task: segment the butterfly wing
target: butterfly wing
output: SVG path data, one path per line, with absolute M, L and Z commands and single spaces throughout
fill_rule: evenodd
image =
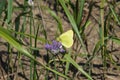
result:
M 60 43 L 61 42 L 64 47 L 69 48 L 73 45 L 73 31 L 71 30 L 68 31 L 60 35 L 57 39 Z

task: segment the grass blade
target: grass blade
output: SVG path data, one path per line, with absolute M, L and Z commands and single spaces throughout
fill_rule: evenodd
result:
M 85 0 L 78 0 L 76 1 L 77 7 L 77 11 L 76 9 L 77 18 L 76 16 L 77 20 L 77 24 L 79 27 L 82 19 L 82 15 L 84 6 Z
M 81 67 L 71 58 L 69 54 L 67 54 L 63 57 L 75 67 L 88 78 L 88 79 L 93 80 Z
M 0 28 L 0 37 L 1 37 L 8 42 L 10 43 L 8 44 L 10 44 L 14 47 L 19 51 L 23 53 L 21 54 L 23 54 L 28 57 L 32 59 L 37 62 L 37 63 L 41 65 L 45 68 L 63 77 L 68 79 L 68 77 L 50 68 L 41 63 L 35 59 L 34 58 L 26 49 L 22 47 L 22 45 L 16 40 L 17 39 L 13 37 L 9 31 L 1 27 Z
M 56 12 L 51 11 L 53 10 L 48 9 L 48 11 L 53 17 L 57 22 L 58 23 L 58 27 L 61 34 L 63 32 L 62 23 L 60 19 L 55 13 Z
M 79 35 L 79 30 L 78 29 L 75 21 L 72 15 L 68 9 L 65 4 L 65 1 L 63 0 L 59 0 L 59 1 L 63 8 L 71 24 L 73 29 L 78 37 L 79 41 L 80 41 L 82 46 L 85 51 L 85 53 L 87 53 L 86 46 L 84 44 L 80 34 Z
M 5 29 L 1 27 L 0 28 L 0 36 L 8 42 L 19 51 L 23 53 L 25 55 L 33 59 L 35 58 L 26 50 L 25 51 L 25 47 L 24 49 L 21 44 L 15 39 L 17 38 L 15 38 L 11 35 L 9 34 L 12 34 Z
M 1 0 L 0 3 L 0 18 L 1 16 L 1 15 L 6 4 L 6 0 Z
M 8 0 L 8 6 L 7 10 L 8 8 L 7 15 L 7 22 L 8 24 L 11 20 L 13 8 L 13 0 Z
M 110 10 L 111 10 L 113 15 L 115 19 L 118 23 L 120 26 L 120 22 L 118 18 L 119 18 L 115 11 L 114 10 L 112 5 L 110 5 Z
M 120 44 L 120 38 L 114 37 L 110 37 L 110 39 L 114 42 L 118 44 Z

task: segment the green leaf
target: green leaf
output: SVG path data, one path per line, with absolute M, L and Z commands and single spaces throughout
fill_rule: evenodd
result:
M 71 58 L 69 54 L 65 54 L 64 58 L 75 67 L 88 78 L 88 79 L 93 80 L 82 68 L 83 67 L 81 67 Z
M 77 17 L 77 25 L 79 26 L 82 20 L 82 15 L 83 17 L 82 13 L 83 15 L 83 11 L 85 0 L 78 0 L 76 1 L 77 7 L 76 5 L 77 9 L 76 11 Z
M 60 73 L 46 66 L 35 59 L 24 47 L 20 44 L 16 38 L 14 38 L 8 30 L 3 28 L 3 27 L 0 26 L 0 37 L 1 37 L 14 47 L 19 51 L 23 53 L 21 54 L 23 54 L 28 57 L 32 59 L 37 62 L 37 63 L 41 65 L 45 68 L 63 77 L 68 79 L 68 77 L 63 74 Z
M 53 18 L 57 21 L 59 30 L 62 34 L 63 30 L 62 25 L 62 21 L 60 19 L 56 14 L 56 13 L 49 9 L 48 8 L 48 12 L 53 16 Z
M 77 25 L 72 15 L 65 4 L 65 1 L 63 0 L 59 0 L 59 1 L 63 8 L 72 26 L 72 27 L 76 34 L 79 40 L 80 41 L 83 48 L 86 54 L 87 54 L 86 46 L 85 45 L 80 34 L 79 33 L 79 29 L 78 31 Z
M 4 9 L 6 4 L 6 0 L 0 0 L 0 18 L 2 13 L 3 11 L 3 9 Z
M 110 5 L 110 9 L 115 19 L 118 23 L 120 26 L 120 22 L 119 17 L 116 13 L 115 10 L 114 10 L 112 5 Z
M 7 13 L 7 22 L 9 23 L 11 20 L 13 7 L 13 0 L 8 0 L 8 6 L 7 10 L 8 8 Z
M 8 42 L 19 51 L 21 52 L 25 55 L 33 59 L 35 58 L 24 48 L 23 47 L 16 39 L 16 38 L 13 37 L 10 32 L 5 29 L 1 27 L 0 28 L 0 36 Z
M 120 38 L 114 37 L 110 37 L 111 40 L 116 43 L 120 45 Z

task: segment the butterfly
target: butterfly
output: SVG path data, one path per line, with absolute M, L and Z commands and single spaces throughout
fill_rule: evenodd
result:
M 60 35 L 57 39 L 64 47 L 69 48 L 73 45 L 73 30 L 69 30 L 65 32 Z

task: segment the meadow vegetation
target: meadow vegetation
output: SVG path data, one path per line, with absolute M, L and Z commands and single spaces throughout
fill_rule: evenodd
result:
M 119 0 L 32 0 L 0 0 L 0 80 L 119 80 L 120 78 L 120 21 L 120 4 Z

